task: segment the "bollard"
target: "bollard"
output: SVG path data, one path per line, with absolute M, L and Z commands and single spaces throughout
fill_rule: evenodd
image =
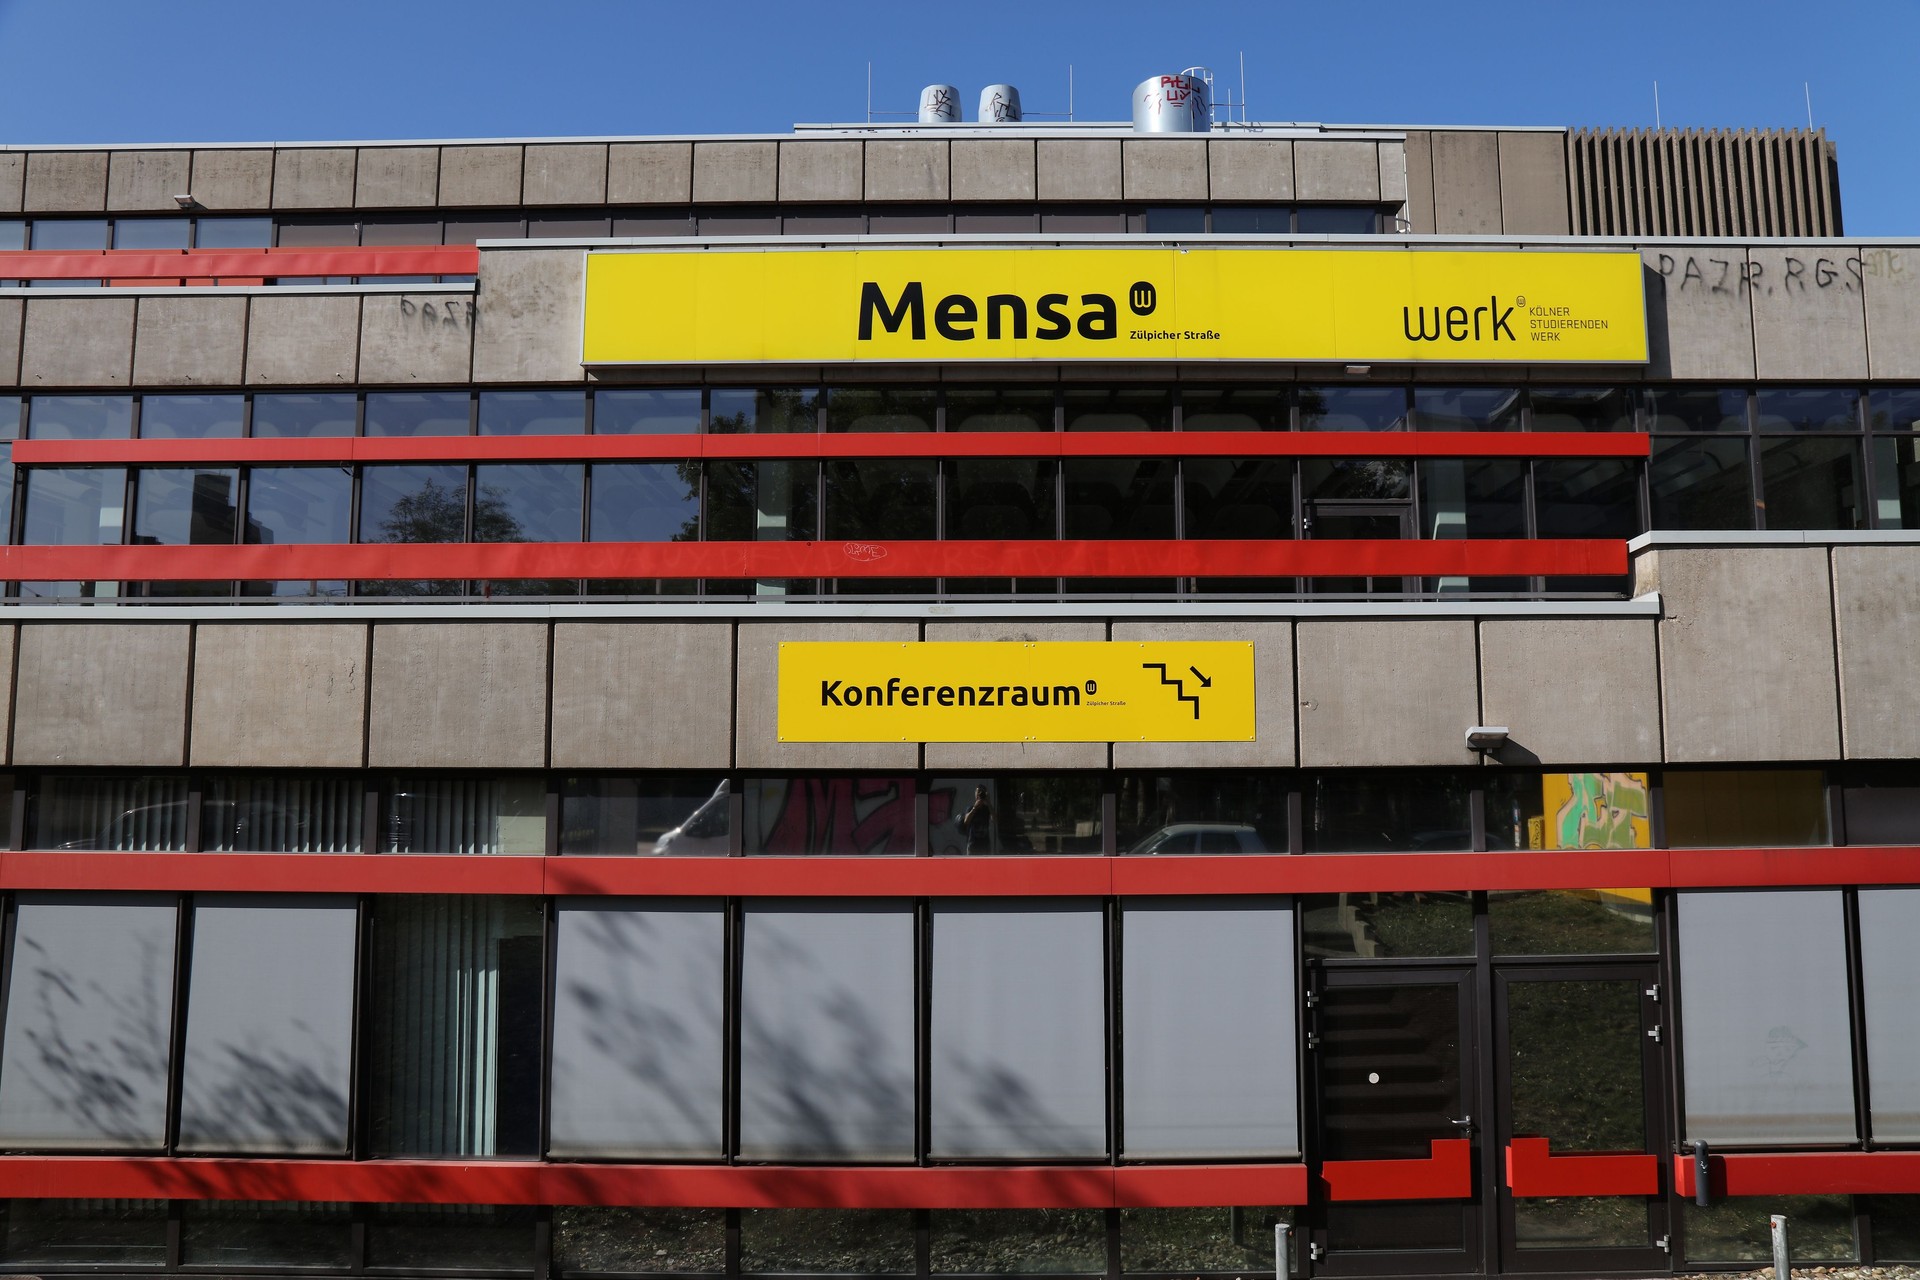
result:
M 1275 1280 L 1289 1280 L 1291 1269 L 1290 1244 L 1291 1225 L 1284 1221 L 1276 1222 L 1274 1229 L 1275 1261 Z
M 1694 1156 L 1695 1204 L 1706 1208 L 1712 1204 L 1710 1180 L 1709 1146 L 1706 1140 L 1695 1140 L 1692 1144 Z
M 1775 1280 L 1790 1280 L 1790 1269 L 1787 1230 L 1787 1218 L 1783 1215 L 1775 1214 L 1770 1216 L 1770 1232 Z

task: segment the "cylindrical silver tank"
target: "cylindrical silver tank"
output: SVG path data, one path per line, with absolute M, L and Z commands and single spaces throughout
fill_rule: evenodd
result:
M 921 91 L 918 110 L 918 122 L 924 124 L 951 124 L 961 122 L 958 91 L 955 86 L 943 84 L 932 84 L 924 87 Z
M 1209 132 L 1211 125 L 1211 106 L 1206 82 L 1197 67 L 1185 73 L 1150 77 L 1139 84 L 1133 92 L 1133 127 L 1136 132 L 1157 133 L 1182 133 Z
M 1020 122 L 1022 118 L 1020 96 L 1016 87 L 1006 84 L 993 84 L 981 89 L 977 121 L 984 123 L 1003 123 Z

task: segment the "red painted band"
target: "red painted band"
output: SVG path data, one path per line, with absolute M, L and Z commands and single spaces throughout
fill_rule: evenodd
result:
M 1323 1198 L 1333 1201 L 1361 1201 L 1467 1199 L 1473 1195 L 1472 1142 L 1466 1139 L 1443 1139 L 1431 1141 L 1432 1156 L 1426 1159 L 1382 1160 L 1323 1162 L 1318 1179 Z
M 1735 1153 L 1709 1155 L 1710 1190 L 1715 1198 L 1796 1194 L 1920 1194 L 1920 1151 L 1902 1151 L 1852 1151 L 1813 1153 Z M 1691 1154 L 1677 1154 L 1673 1163 L 1677 1195 L 1690 1199 L 1695 1193 L 1694 1158 Z
M 452 1204 L 525 1204 L 771 1208 L 1056 1208 L 1257 1206 L 1305 1204 L 1308 1177 L 1302 1165 L 977 1167 L 960 1168 L 569 1164 L 516 1160 L 349 1160 L 0 1156 L 0 1198 L 132 1198 Z
M 0 579 L 27 581 L 405 580 L 586 578 L 841 579 L 1048 577 L 1074 578 L 1617 575 L 1627 572 L 1628 558 L 1624 540 L 1369 540 L 1319 541 L 1223 540 L 1060 540 L 844 542 L 501 543 L 130 546 L 9 546 L 0 548 Z
M 1515 1197 L 1609 1196 L 1659 1195 L 1659 1157 L 1653 1154 L 1553 1155 L 1547 1138 L 1513 1138 L 1506 1151 L 1506 1183 Z
M 13 445 L 13 462 L 22 465 L 169 465 L 453 461 L 555 461 L 733 459 L 1174 457 L 1506 458 L 1643 458 L 1649 455 L 1649 436 L 1637 433 L 1313 432 L 1042 432 L 944 433 L 870 433 L 613 435 L 272 438 L 184 440 L 24 440 Z
M 0 279 L 50 280 L 110 278 L 120 284 L 154 280 L 298 277 L 424 275 L 476 275 L 480 254 L 474 246 L 353 246 L 234 250 L 224 249 L 186 250 L 16 251 L 0 252 Z

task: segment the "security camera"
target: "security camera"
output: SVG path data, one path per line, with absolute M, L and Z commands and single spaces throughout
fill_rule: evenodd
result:
M 1465 745 L 1470 750 L 1483 753 L 1496 750 L 1505 745 L 1509 739 L 1510 731 L 1506 726 L 1472 726 L 1465 731 Z

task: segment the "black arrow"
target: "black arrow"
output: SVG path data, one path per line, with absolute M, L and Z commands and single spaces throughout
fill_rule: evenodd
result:
M 1198 671 L 1196 667 L 1190 666 L 1189 669 L 1200 681 L 1203 688 L 1210 688 L 1212 683 L 1210 679 Z

